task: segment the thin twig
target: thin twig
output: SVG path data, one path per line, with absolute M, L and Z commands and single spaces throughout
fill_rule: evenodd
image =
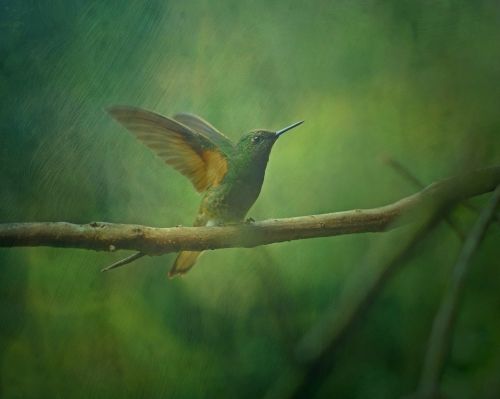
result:
M 471 264 L 470 260 L 486 233 L 487 229 L 495 214 L 496 209 L 500 201 L 500 186 L 498 186 L 487 205 L 483 210 L 473 228 L 467 237 L 453 270 L 451 283 L 443 299 L 434 321 L 423 368 L 419 389 L 419 398 L 434 399 L 439 395 L 439 384 L 444 367 L 446 358 L 449 352 L 452 335 L 461 299 L 464 293 L 465 283 Z
M 383 161 L 395 170 L 395 171 L 413 184 L 417 188 L 421 189 L 425 187 L 423 183 L 403 165 L 395 159 L 390 157 L 385 157 Z M 458 225 L 450 214 L 443 216 L 446 222 L 462 241 L 465 239 L 465 235 L 461 228 Z
M 422 182 L 401 163 L 397 160 L 393 158 L 389 157 L 384 157 L 382 161 L 391 167 L 399 174 L 412 183 L 414 187 L 421 189 L 425 186 Z
M 408 180 L 412 183 L 414 187 L 421 189 L 425 186 L 411 171 L 400 162 L 394 158 L 388 157 L 384 157 L 382 161 L 392 167 L 395 171 Z M 465 200 L 459 204 L 467 209 L 475 213 L 479 214 L 481 210 L 476 206 L 469 201 Z M 447 221 L 454 230 L 456 230 L 462 239 L 465 237 L 463 232 L 461 230 L 457 231 L 456 228 L 458 227 L 450 217 Z M 500 217 L 496 212 L 493 216 L 493 218 L 496 222 L 500 224 Z

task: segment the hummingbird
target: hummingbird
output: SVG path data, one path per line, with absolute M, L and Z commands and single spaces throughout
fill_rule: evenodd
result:
M 259 129 L 251 131 L 243 135 L 235 145 L 231 140 L 212 125 L 200 117 L 192 114 L 181 113 L 169 118 L 147 110 L 128 106 L 115 106 L 107 109 L 110 116 L 130 132 L 141 142 L 155 153 L 159 158 L 189 179 L 194 187 L 203 196 L 193 226 L 214 226 L 243 222 L 247 213 L 259 196 L 271 150 L 280 136 L 303 123 L 299 121 L 277 131 Z M 193 267 L 202 251 L 180 251 L 168 275 L 170 277 L 185 274 Z M 139 252 L 107 267 L 103 271 L 120 266 L 145 255 Z

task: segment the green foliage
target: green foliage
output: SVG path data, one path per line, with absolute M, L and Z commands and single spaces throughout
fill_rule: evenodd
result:
M 413 192 L 414 188 L 379 160 L 385 154 L 398 159 L 426 183 L 466 169 L 499 163 L 500 8 L 495 1 L 325 1 L 321 2 L 143 1 L 65 1 L 41 2 L 17 0 L 0 4 L 0 205 L 0 221 L 109 221 L 164 226 L 191 223 L 200 199 L 186 179 L 164 165 L 103 113 L 104 107 L 116 104 L 139 106 L 167 115 L 182 111 L 200 114 L 234 140 L 254 128 L 278 129 L 295 120 L 305 119 L 305 124 L 279 140 L 271 155 L 261 196 L 248 215 L 258 219 L 379 206 Z M 370 234 L 291 242 L 251 250 L 237 249 L 208 252 L 185 278 L 167 281 L 166 274 L 174 255 L 151 258 L 102 276 L 97 270 L 121 255 L 57 249 L 0 249 L 0 396 L 7 398 L 72 397 L 133 397 L 259 397 L 280 377 L 298 340 L 343 294 L 344 288 L 366 274 L 370 259 L 398 244 L 398 231 L 385 236 Z M 319 394 L 345 398 L 389 398 L 411 393 L 416 386 L 431 322 L 461 243 L 445 224 L 423 242 L 415 256 L 391 282 L 344 349 L 333 373 Z M 497 223 L 477 254 L 444 379 L 444 390 L 453 398 L 478 397 L 493 386 L 500 367 L 499 283 Z M 462 207 L 453 213 L 467 231 L 476 216 Z M 473 201 L 481 207 L 483 197 Z

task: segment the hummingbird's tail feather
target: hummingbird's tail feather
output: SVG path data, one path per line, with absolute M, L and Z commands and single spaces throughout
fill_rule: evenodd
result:
M 202 253 L 202 251 L 181 251 L 178 255 L 171 269 L 168 274 L 168 277 L 171 278 L 175 277 L 176 275 L 180 275 L 184 274 L 192 268 L 196 262 L 198 258 Z
M 138 252 L 134 254 L 122 259 L 102 269 L 101 268 L 101 272 L 105 272 L 113 269 L 119 267 L 123 266 L 132 262 L 144 256 L 145 256 L 145 254 L 140 252 Z

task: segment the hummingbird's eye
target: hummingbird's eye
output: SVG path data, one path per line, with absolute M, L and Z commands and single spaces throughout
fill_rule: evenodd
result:
M 251 141 L 255 144 L 260 142 L 262 138 L 261 136 L 254 136 Z

